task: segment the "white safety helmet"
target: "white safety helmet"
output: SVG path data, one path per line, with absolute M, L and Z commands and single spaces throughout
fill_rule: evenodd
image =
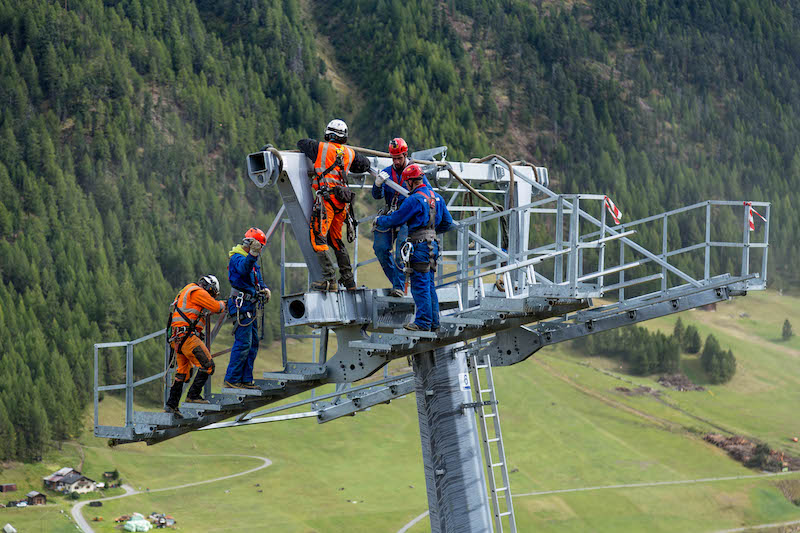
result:
M 341 144 L 347 143 L 348 137 L 348 128 L 346 123 L 340 119 L 334 119 L 329 122 L 326 128 L 324 138 L 327 141 L 332 141 Z
M 212 275 L 205 275 L 198 281 L 198 285 L 202 288 L 206 290 L 212 297 L 216 297 L 220 291 L 220 287 L 219 282 L 216 276 Z

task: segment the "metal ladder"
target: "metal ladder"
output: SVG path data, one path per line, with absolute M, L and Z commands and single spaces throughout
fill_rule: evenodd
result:
M 485 364 L 479 364 L 479 355 L 473 351 L 470 361 L 470 367 L 471 377 L 474 385 L 473 392 L 474 405 L 478 414 L 485 463 L 487 471 L 487 478 L 491 499 L 496 533 L 503 533 L 503 518 L 507 518 L 508 531 L 513 533 L 517 532 L 510 488 L 510 482 L 501 430 L 490 357 L 484 355 Z M 497 487 L 496 471 L 499 467 L 503 486 Z M 493 421 L 493 430 L 490 434 L 487 418 Z M 492 453 L 492 444 L 496 444 L 496 463 Z M 481 382 L 480 375 L 483 369 L 485 385 Z M 505 505 L 505 509 L 501 509 L 501 492 Z

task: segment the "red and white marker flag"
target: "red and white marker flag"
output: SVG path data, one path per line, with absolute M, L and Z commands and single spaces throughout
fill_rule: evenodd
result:
M 754 231 L 755 229 L 753 214 L 754 213 L 760 217 L 766 223 L 766 219 L 752 207 L 752 202 L 744 202 L 744 205 L 749 207 L 748 213 L 749 227 L 750 231 Z
M 619 225 L 622 214 L 621 212 L 609 197 L 605 195 L 604 200 L 604 204 L 608 211 L 611 215 L 617 225 Z

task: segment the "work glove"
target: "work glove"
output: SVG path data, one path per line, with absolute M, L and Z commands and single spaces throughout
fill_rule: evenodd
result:
M 261 242 L 255 239 L 251 239 L 250 248 L 250 255 L 255 256 L 257 257 L 260 253 L 262 248 L 262 246 Z
M 258 292 L 264 296 L 265 300 L 265 303 L 268 303 L 271 297 L 271 293 L 270 289 L 265 287 Z
M 389 174 L 384 171 L 382 171 L 376 176 L 375 181 L 375 185 L 380 187 L 390 177 Z
M 219 313 L 224 313 L 226 310 L 227 305 L 225 300 L 221 300 L 220 302 L 221 306 Z

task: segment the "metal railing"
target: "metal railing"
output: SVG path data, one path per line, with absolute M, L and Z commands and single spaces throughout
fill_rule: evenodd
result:
M 630 222 L 609 226 L 606 222 L 605 195 L 557 195 L 497 213 L 485 214 L 487 210 L 478 208 L 476 214 L 457 223 L 458 240 L 455 249 L 444 249 L 442 265 L 453 265 L 456 271 L 439 274 L 439 286 L 458 284 L 465 300 L 471 283 L 479 300 L 485 296 L 482 279 L 491 276 L 503 277 L 507 297 L 534 295 L 567 298 L 599 296 L 616 291 L 620 302 L 626 300 L 626 287 L 660 281 L 659 289 L 650 294 L 663 293 L 679 285 L 673 281 L 699 287 L 721 272 L 712 272 L 711 261 L 713 249 L 741 248 L 743 252 L 734 273 L 746 278 L 751 272 L 752 249 L 761 249 L 760 265 L 756 265 L 757 278 L 746 281 L 749 289 L 765 289 L 768 261 L 770 206 L 768 202 L 707 201 Z M 523 240 L 511 238 L 504 247 L 497 223 L 497 241 L 489 241 L 482 230 L 484 225 L 503 218 L 509 219 L 509 232 L 514 236 L 516 224 L 529 223 L 533 228 L 543 215 L 555 217 L 553 242 L 529 249 Z M 741 241 L 711 240 L 714 223 L 712 212 L 713 207 L 741 209 L 743 224 Z M 690 216 L 694 212 L 704 214 L 704 238 L 699 242 L 687 242 L 686 236 L 680 236 L 681 244 L 670 248 L 670 224 L 681 216 Z M 659 225 L 661 248 L 657 251 L 649 250 L 631 237 L 647 223 Z M 702 275 L 695 275 L 676 265 L 673 259 L 697 250 L 704 251 Z M 750 207 L 764 208 L 764 222 L 759 232 L 761 239 L 753 243 L 749 223 Z M 582 202 L 601 202 L 600 217 L 596 218 L 580 207 Z M 646 270 L 648 264 L 659 271 L 631 277 L 626 273 Z M 613 244 L 619 248 L 618 261 L 608 255 L 608 246 Z M 596 257 L 591 265 L 586 256 L 587 250 L 594 250 Z M 605 284 L 609 276 L 617 274 L 617 283 Z M 581 226 L 587 223 L 592 227 L 588 233 L 581 233 Z M 627 260 L 627 254 L 639 255 L 634 261 Z
M 134 382 L 134 346 L 146 341 L 157 338 L 166 334 L 166 328 L 147 335 L 131 341 L 100 343 L 94 344 L 94 418 L 95 428 L 99 427 L 99 397 L 101 392 L 120 390 L 125 390 L 125 413 L 124 426 L 128 428 L 134 426 L 134 388 L 149 383 L 165 376 L 167 371 L 162 371 Z M 125 383 L 99 386 L 99 353 L 101 349 L 124 347 L 126 351 L 125 360 Z M 166 349 L 165 360 L 169 358 L 169 347 L 165 341 Z

